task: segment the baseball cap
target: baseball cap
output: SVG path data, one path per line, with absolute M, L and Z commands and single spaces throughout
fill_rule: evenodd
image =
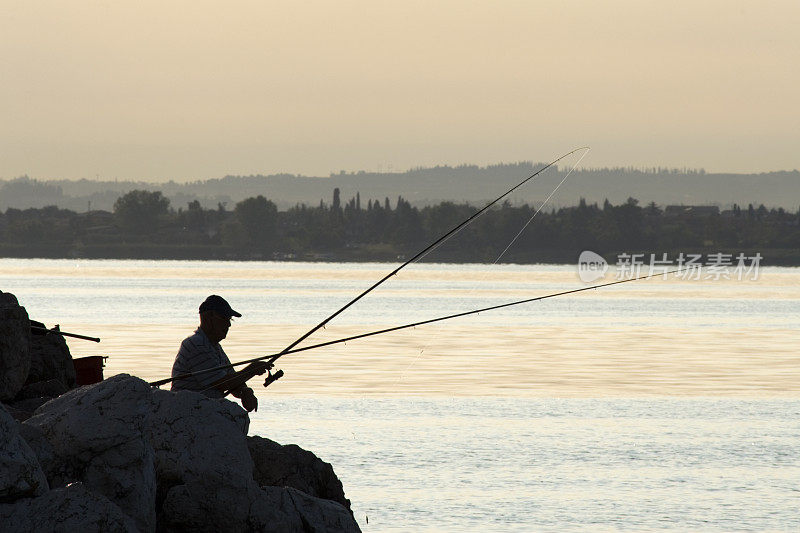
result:
M 241 317 L 242 315 L 231 308 L 228 302 L 220 296 L 216 295 L 209 295 L 199 308 L 199 312 L 202 313 L 206 311 L 214 311 L 226 317 Z

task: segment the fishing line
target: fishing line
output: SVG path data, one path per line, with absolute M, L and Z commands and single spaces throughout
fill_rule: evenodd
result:
M 539 213 L 548 203 L 589 152 L 592 148 L 584 146 L 584 152 L 542 203 L 535 211 L 531 217 L 524 223 L 522 227 L 502 251 L 490 265 L 495 266 L 500 260 L 514 244 L 528 227 Z M 406 375 L 422 356 L 424 351 L 429 347 L 434 337 L 440 335 L 443 324 L 439 324 L 436 331 L 431 335 L 427 336 L 427 341 L 416 356 L 401 373 L 397 380 L 391 385 L 395 390 L 399 382 L 403 380 Z M 468 296 L 474 293 L 477 289 L 474 287 L 466 294 Z M 488 275 L 488 271 L 479 282 L 479 283 L 485 280 Z
M 496 198 L 481 209 L 457 225 L 449 231 L 382 278 L 325 319 L 284 349 L 288 350 L 294 347 L 324 326 L 334 318 L 354 304 L 362 298 L 408 265 L 416 261 L 458 232 L 498 202 L 526 183 L 571 154 L 589 147 L 581 147 L 572 150 L 552 161 Z
M 416 261 L 440 245 L 484 213 L 498 202 L 526 183 L 568 156 L 579 151 L 588 149 L 588 147 L 581 147 L 572 150 L 555 159 L 505 192 L 437 239 L 422 250 L 369 287 L 307 332 L 287 346 L 283 351 L 287 352 L 299 344 L 315 332 L 324 327 L 333 319 L 401 270 L 408 265 Z M 229 380 L 225 380 L 217 385 L 224 384 L 225 381 L 232 381 L 238 379 L 232 376 Z
M 584 152 L 578 160 L 545 200 L 524 225 L 495 260 L 492 264 L 495 265 L 518 239 L 525 230 L 532 222 L 533 220 L 550 200 L 571 174 L 573 173 L 577 166 L 589 152 L 592 149 L 586 147 Z
M 435 248 L 480 216 L 492 206 L 520 187 L 560 161 L 572 154 L 582 150 L 588 150 L 588 147 L 580 147 L 570 151 L 552 161 L 517 184 L 462 222 L 411 258 L 368 288 L 295 341 L 283 350 L 287 352 L 318 330 L 324 327 L 330 321 L 388 279 L 398 273 L 401 269 L 427 254 L 430 250 Z M 170 382 L 174 378 L 170 378 L 157 382 L 162 384 Z M 227 381 L 232 382 L 237 377 L 232 377 L 217 384 L 223 384 Z M 230 368 L 234 365 L 222 365 L 216 369 Z M 212 369 L 208 369 L 200 372 L 205 373 L 212 371 Z
M 486 307 L 439 317 L 351 336 L 293 349 L 274 354 L 262 356 L 239 362 L 161 380 L 149 383 L 153 386 L 159 386 L 176 379 L 182 379 L 243 365 L 263 361 L 271 363 L 284 355 L 301 352 L 347 342 L 354 340 L 415 327 L 451 319 L 524 304 L 576 293 L 637 281 L 653 278 L 659 276 L 665 277 L 674 274 L 690 271 L 693 267 L 684 267 L 672 271 L 655 273 L 642 276 L 609 282 L 601 284 L 562 291 L 545 295 Z

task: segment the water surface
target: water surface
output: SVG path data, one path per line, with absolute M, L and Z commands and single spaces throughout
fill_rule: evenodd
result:
M 757 281 L 693 281 L 652 279 L 578 293 L 356 341 L 285 357 L 281 362 L 288 377 L 275 385 L 276 393 L 342 395 L 486 395 L 552 397 L 648 396 L 653 395 L 797 396 L 800 392 L 800 358 L 796 349 L 800 324 L 800 269 L 763 268 Z M 16 293 L 33 318 L 74 331 L 104 338 L 101 344 L 71 342 L 75 355 L 109 355 L 108 373 L 129 372 L 150 380 L 168 376 L 178 344 L 197 326 L 197 306 L 209 293 L 223 294 L 244 316 L 236 321 L 223 345 L 233 361 L 278 352 L 394 267 L 386 264 L 160 261 L 0 260 L 0 289 Z M 306 345 L 412 322 L 586 286 L 578 278 L 574 267 L 543 265 L 453 265 L 429 264 L 412 266 L 352 307 L 307 341 Z
M 797 531 L 800 527 L 800 361 L 796 344 L 800 333 L 800 269 L 764 268 L 758 281 L 690 281 L 654 279 L 598 289 L 288 356 L 280 360 L 286 376 L 266 390 L 254 384 L 262 407 L 251 418 L 251 433 L 309 448 L 334 465 L 364 531 Z M 33 318 L 70 331 L 103 337 L 100 344 L 70 340 L 73 355 L 109 355 L 106 376 L 124 371 L 151 380 L 167 376 L 180 341 L 197 326 L 197 306 L 209 293 L 223 294 L 244 316 L 236 321 L 223 345 L 233 361 L 279 351 L 395 266 L 378 264 L 26 260 L 1 259 L 0 290 L 14 292 Z M 572 266 L 427 265 L 412 266 L 309 339 L 315 342 L 583 286 Z

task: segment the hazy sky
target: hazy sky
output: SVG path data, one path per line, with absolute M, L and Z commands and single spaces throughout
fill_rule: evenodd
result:
M 579 145 L 593 147 L 585 166 L 683 166 L 741 172 L 800 168 L 800 4 L 797 0 L 748 2 L 732 1 L 437 1 L 150 2 L 0 0 L 0 179 L 26 174 L 36 178 L 83 178 L 198 179 L 225 175 L 287 172 L 321 176 L 337 170 L 401 170 L 420 165 L 548 160 Z

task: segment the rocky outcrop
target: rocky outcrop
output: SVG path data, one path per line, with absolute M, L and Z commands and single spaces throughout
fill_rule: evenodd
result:
M 4 405 L 2 404 L 6 411 L 16 420 L 21 422 L 28 419 L 32 415 L 34 410 L 39 407 L 42 403 L 36 402 L 35 407 L 29 408 L 29 405 L 19 406 L 15 406 L 7 404 Z M 25 403 L 32 402 L 27 400 L 23 402 Z
M 296 528 L 297 516 L 286 516 L 281 512 L 275 512 L 270 508 L 262 508 L 263 492 L 253 480 L 241 480 L 209 477 L 196 479 L 170 488 L 165 497 L 161 508 L 160 523 L 166 525 L 168 529 L 179 531 L 191 531 L 213 533 L 220 531 L 304 531 Z M 281 528 L 271 529 L 271 524 L 282 524 Z
M 158 479 L 158 507 L 160 511 L 160 520 L 175 528 L 200 531 L 220 531 L 216 526 L 228 525 L 233 530 L 248 530 L 250 508 L 253 500 L 257 498 L 258 488 L 253 479 L 253 464 L 245 441 L 249 423 L 246 411 L 230 401 L 222 402 L 197 393 L 186 391 L 175 392 L 156 390 L 153 394 L 154 406 L 148 429 L 148 436 L 153 448 Z M 200 500 L 186 507 L 183 494 L 196 496 L 202 495 Z M 187 512 L 199 505 L 197 511 Z
M 226 400 L 211 399 L 199 393 L 153 390 L 144 380 L 120 374 L 100 383 L 74 389 L 75 374 L 71 356 L 63 338 L 52 334 L 32 336 L 27 312 L 11 294 L 0 292 L 0 400 L 9 405 L 0 407 L 0 528 L 3 532 L 30 531 L 98 532 L 209 531 L 262 531 L 266 532 L 359 531 L 340 483 L 331 466 L 296 445 L 283 446 L 268 439 L 248 438 L 249 417 L 239 405 Z
M 48 483 L 37 457 L 29 445 L 20 435 L 18 428 L 18 424 L 6 410 L 0 406 L 0 502 L 9 502 L 23 497 L 40 496 L 49 490 Z
M 254 483 L 245 490 L 233 491 L 228 487 L 222 489 L 207 480 L 199 480 L 171 488 L 164 505 L 165 523 L 168 529 L 203 532 L 234 531 L 250 531 L 286 533 L 333 532 L 360 533 L 360 529 L 348 510 L 336 502 L 314 497 L 294 488 L 272 487 L 256 488 Z M 245 512 L 244 501 L 250 507 Z M 230 512 L 235 508 L 239 512 Z
M 31 324 L 44 328 L 44 324 L 30 320 L 24 307 L 20 306 L 14 294 L 0 292 L 0 402 L 13 405 L 13 412 L 16 419 L 26 419 L 35 408 L 75 386 L 75 371 L 69 350 L 63 337 L 55 334 L 31 335 Z
M 24 386 L 13 401 L 9 402 L 6 407 L 9 411 L 17 420 L 22 421 L 26 420 L 32 416 L 34 411 L 50 400 L 59 396 L 67 391 L 67 389 L 60 380 L 47 380 L 49 381 L 39 382 Z
M 0 401 L 6 402 L 14 398 L 22 388 L 26 381 L 30 367 L 30 322 L 25 308 L 20 306 L 14 294 L 0 292 Z
M 16 396 L 15 401 L 25 400 L 39 398 L 45 398 L 52 399 L 66 393 L 69 389 L 60 379 L 51 379 L 50 380 L 34 382 L 24 386 Z
M 249 420 L 246 412 L 233 402 L 208 398 L 199 393 L 153 390 L 145 381 L 123 374 L 93 385 L 72 390 L 40 406 L 31 418 L 19 425 L 5 412 L 0 413 L 1 444 L 6 463 L 1 462 L 0 489 L 8 495 L 0 507 L 0 524 L 11 523 L 21 531 L 53 530 L 88 531 L 269 531 L 292 532 L 329 531 L 355 532 L 360 530 L 347 507 L 341 485 L 329 465 L 296 446 L 282 446 L 266 439 L 247 439 Z M 272 483 L 294 487 L 266 486 Z M 257 456 L 257 468 L 251 454 Z
M 177 392 L 157 390 L 152 392 L 153 408 L 147 428 L 149 441 L 154 450 L 156 468 L 160 483 L 173 485 L 201 479 L 214 478 L 225 478 L 237 481 L 253 479 L 253 463 L 246 444 L 246 436 L 250 421 L 245 410 L 232 402 L 223 402 L 189 391 Z
M 65 487 L 52 490 L 39 497 L 19 500 L 13 504 L 0 505 L 0 523 L 4 533 L 56 532 L 61 533 L 138 533 L 135 522 L 117 506 L 106 498 L 90 490 L 80 483 L 73 483 Z
M 293 530 L 300 532 L 332 531 L 352 533 L 360 533 L 360 529 L 348 509 L 336 502 L 314 497 L 294 488 L 262 487 L 265 497 L 261 500 L 263 508 L 280 510 L 281 514 L 299 517 L 303 528 Z
M 266 438 L 252 436 L 247 438 L 247 444 L 255 465 L 254 478 L 260 486 L 292 487 L 312 496 L 337 502 L 349 510 L 351 502 L 345 497 L 342 484 L 334 472 L 331 465 L 319 459 L 312 453 L 293 444 L 283 445 Z
M 149 385 L 141 380 L 125 375 L 119 375 L 93 386 L 75 389 L 40 407 L 32 417 L 22 424 L 38 434 L 32 444 L 39 449 L 48 481 L 52 487 L 64 486 L 75 481 L 81 481 L 95 493 L 105 496 L 135 520 L 137 527 L 142 531 L 155 531 L 155 498 L 156 484 L 153 450 L 146 436 L 146 427 L 152 408 L 152 393 Z
M 63 336 L 53 333 L 43 334 L 34 332 L 31 336 L 30 355 L 31 362 L 26 384 L 32 384 L 56 381 L 60 383 L 65 390 L 76 387 L 76 374 L 70 351 Z M 31 325 L 46 328 L 42 322 L 31 321 Z
M 245 411 L 232 402 L 215 400 L 193 392 L 171 392 L 158 390 L 153 392 L 154 406 L 148 434 L 154 450 L 159 487 L 159 523 L 168 529 L 205 532 L 228 531 L 265 531 L 288 532 L 323 531 L 358 531 L 358 527 L 347 509 L 339 503 L 297 492 L 292 499 L 283 487 L 259 487 L 264 478 L 254 475 L 253 449 L 260 448 L 258 443 L 251 447 L 246 435 L 250 420 Z M 310 453 L 295 446 L 290 448 L 293 453 L 298 449 L 303 460 L 297 461 L 295 455 L 273 449 L 280 444 L 264 439 L 273 452 L 270 459 L 265 452 L 258 457 L 262 470 L 278 472 L 314 472 L 313 464 L 323 471 L 325 464 Z M 266 464 L 271 460 L 296 460 L 302 467 L 293 464 L 272 469 Z M 293 481 L 308 488 L 320 485 L 316 479 L 304 483 L 296 475 Z M 346 500 L 339 484 L 341 499 Z M 330 468 L 330 475 L 338 481 Z

